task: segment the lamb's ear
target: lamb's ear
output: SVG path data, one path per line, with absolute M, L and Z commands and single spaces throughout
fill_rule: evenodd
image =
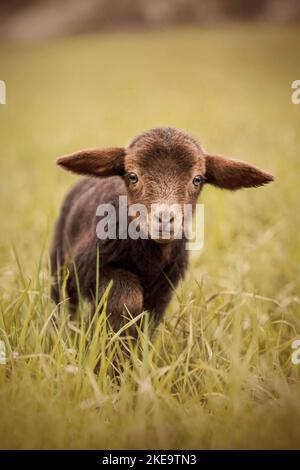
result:
M 274 180 L 273 175 L 263 171 L 256 167 L 245 162 L 224 157 L 218 156 L 206 155 L 206 172 L 205 176 L 206 182 L 221 188 L 232 190 L 251 187 L 257 187 L 268 183 Z
M 95 149 L 90 149 L 84 150 L 68 155 L 57 158 L 57 164 L 61 166 L 65 169 L 72 172 L 84 175 L 97 176 L 103 176 L 124 175 L 124 165 L 125 149 L 116 147 L 117 148 Z

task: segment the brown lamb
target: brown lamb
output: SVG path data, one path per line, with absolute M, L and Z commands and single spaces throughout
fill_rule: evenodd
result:
M 100 204 L 109 203 L 118 208 L 119 196 L 127 196 L 128 204 L 143 203 L 149 212 L 151 204 L 192 204 L 194 209 L 201 190 L 205 184 L 211 184 L 220 188 L 235 190 L 242 188 L 260 186 L 273 181 L 273 176 L 247 163 L 223 157 L 206 154 L 196 140 L 186 133 L 177 129 L 168 127 L 152 129 L 136 137 L 127 148 L 113 148 L 84 150 L 59 158 L 56 162 L 66 170 L 88 176 L 79 181 L 70 191 L 65 198 L 56 227 L 51 254 L 51 267 L 54 278 L 52 296 L 57 304 L 60 300 L 61 271 L 64 266 L 68 268 L 67 292 L 71 309 L 75 309 L 78 304 L 78 283 L 82 297 L 93 303 L 100 298 L 109 282 L 113 281 L 107 304 L 107 310 L 112 327 L 117 330 L 121 327 L 129 313 L 133 317 L 147 310 L 155 324 L 160 320 L 171 298 L 173 289 L 183 277 L 188 265 L 188 254 L 185 237 L 181 239 L 171 238 L 167 241 L 160 238 L 116 239 L 99 240 L 96 233 L 97 222 L 96 209 Z M 158 215 L 158 224 L 167 223 Z M 98 284 L 96 273 L 98 265 L 100 270 Z M 167 221 L 172 230 L 172 216 Z M 100 258 L 97 264 L 97 250 Z

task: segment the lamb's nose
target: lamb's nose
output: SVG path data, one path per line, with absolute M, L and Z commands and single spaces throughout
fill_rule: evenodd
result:
M 160 213 L 158 217 L 156 215 L 156 217 L 160 223 L 173 223 L 175 218 L 174 214 L 168 215 L 170 214 L 164 214 Z

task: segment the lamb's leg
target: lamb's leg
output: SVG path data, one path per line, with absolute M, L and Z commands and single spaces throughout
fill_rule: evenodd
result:
M 100 272 L 100 280 L 99 299 L 102 296 L 110 281 L 112 281 L 112 286 L 109 293 L 107 304 L 107 312 L 108 320 L 114 331 L 116 332 L 132 318 L 134 318 L 143 311 L 143 289 L 137 276 L 125 270 L 121 269 L 109 268 L 108 267 Z M 125 330 L 125 334 L 136 337 L 136 329 L 134 325 Z
M 106 310 L 108 321 L 114 332 L 117 332 L 131 320 L 143 312 L 144 307 L 143 302 L 143 290 L 138 278 L 133 274 L 123 269 L 107 268 L 101 271 L 101 275 L 99 291 L 99 300 L 104 293 L 110 281 L 112 281 L 112 285 L 108 295 L 107 306 Z M 119 337 L 122 340 L 121 349 L 124 355 L 130 358 L 130 350 L 137 337 L 137 326 L 141 326 L 141 320 L 139 320 L 132 325 L 124 329 Z M 122 370 L 123 366 L 123 361 L 119 362 L 119 358 L 116 354 L 113 359 L 114 368 L 117 373 L 116 378 Z

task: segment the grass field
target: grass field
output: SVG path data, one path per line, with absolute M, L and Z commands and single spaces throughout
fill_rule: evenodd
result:
M 7 84 L 7 104 L 0 107 L 1 174 L 0 199 L 1 234 L 0 243 L 1 270 L 0 275 L 0 339 L 6 343 L 7 362 L 0 366 L 0 448 L 295 448 L 300 447 L 300 365 L 292 365 L 291 344 L 300 334 L 300 219 L 299 212 L 300 130 L 300 107 L 291 103 L 291 82 L 300 78 L 300 29 L 245 25 L 198 30 L 176 29 L 167 31 L 119 33 L 69 38 L 42 44 L 0 46 L 0 78 Z M 105 331 L 105 301 L 90 326 L 85 320 L 86 305 L 77 320 L 70 322 L 65 311 L 55 323 L 57 311 L 49 296 L 48 251 L 54 222 L 65 191 L 77 179 L 55 168 L 55 157 L 85 147 L 125 144 L 140 131 L 157 125 L 171 125 L 188 130 L 198 137 L 207 150 L 237 157 L 258 165 L 276 175 L 276 182 L 264 188 L 228 193 L 207 187 L 201 198 L 205 205 L 205 246 L 202 252 L 193 254 L 188 276 L 177 290 L 164 321 L 151 343 L 146 332 L 141 332 L 140 354 L 133 352 L 133 368 L 124 361 L 121 381 L 112 380 L 110 358 L 119 345 L 119 338 Z M 96 375 L 93 367 L 100 356 L 101 367 Z

